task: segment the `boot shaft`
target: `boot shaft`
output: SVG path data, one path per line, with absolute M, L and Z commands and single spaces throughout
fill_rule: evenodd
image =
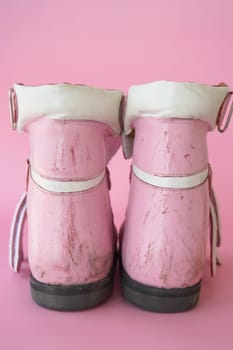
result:
M 117 135 L 114 137 L 112 129 L 105 124 L 93 121 L 67 120 L 61 120 L 45 118 L 40 119 L 32 122 L 25 128 L 30 137 L 30 160 L 32 168 L 44 176 L 56 179 L 73 181 L 77 180 L 93 178 L 99 175 L 105 168 L 109 159 L 109 151 L 108 140 L 112 137 L 119 146 L 119 141 Z
M 198 120 L 174 118 L 167 118 L 165 119 L 149 117 L 147 118 L 137 118 L 132 125 L 135 130 L 135 138 L 133 152 L 133 163 L 141 169 L 149 174 L 161 176 L 182 176 L 191 175 L 200 172 L 208 166 L 208 157 L 207 142 L 206 138 L 208 129 L 208 125 L 204 122 Z

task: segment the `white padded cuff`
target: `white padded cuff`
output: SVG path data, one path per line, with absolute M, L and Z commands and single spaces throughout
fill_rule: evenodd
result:
M 120 105 L 123 94 L 120 90 L 106 90 L 82 85 L 62 84 L 56 84 L 36 86 L 27 86 L 19 84 L 14 84 L 14 90 L 16 95 L 18 110 L 18 118 L 16 127 L 18 131 L 23 131 L 23 128 L 31 121 L 39 117 L 47 117 L 55 119 L 61 119 L 72 120 L 76 119 L 81 120 L 86 120 L 97 121 L 105 123 L 111 127 L 115 133 L 120 134 L 121 129 L 119 122 L 119 117 Z
M 189 118 L 202 120 L 208 123 L 211 129 L 215 128 L 219 110 L 229 90 L 227 86 L 211 86 L 202 84 L 187 82 L 158 81 L 140 85 L 132 86 L 129 90 L 128 95 L 124 123 L 124 128 L 127 135 L 132 131 L 132 124 L 135 118 L 140 117 L 172 118 Z

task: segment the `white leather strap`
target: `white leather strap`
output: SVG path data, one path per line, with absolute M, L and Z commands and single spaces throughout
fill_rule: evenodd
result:
M 175 189 L 182 188 L 182 189 L 195 187 L 203 183 L 204 183 L 208 176 L 209 171 L 208 167 L 199 173 L 187 176 L 160 176 L 152 175 L 143 171 L 135 165 L 133 165 L 132 168 L 133 172 L 137 178 L 138 178 L 144 182 L 153 186 L 157 187 Z
M 39 174 L 32 168 L 31 167 L 30 173 L 31 171 L 31 176 L 34 182 L 38 185 L 45 190 L 52 192 L 59 193 L 68 193 L 85 191 L 95 187 L 96 186 L 101 183 L 105 176 L 105 170 L 101 172 L 101 174 L 94 178 L 86 180 L 72 181 L 61 181 L 50 179 L 43 177 Z
M 209 178 L 210 184 L 210 252 L 211 270 L 211 274 L 213 277 L 216 273 L 216 269 L 217 265 L 221 265 L 221 261 L 217 254 L 217 249 L 221 244 L 221 229 L 219 213 L 218 206 L 216 198 L 216 196 L 212 187 L 212 176 L 211 174 Z
M 23 261 L 24 254 L 23 253 L 23 244 L 22 240 L 24 227 L 24 224 L 26 216 L 26 212 L 27 204 L 26 205 L 27 192 L 25 192 L 20 199 L 16 208 L 14 214 L 12 221 L 10 230 L 9 249 L 9 264 L 12 270 L 19 273 L 21 265 Z

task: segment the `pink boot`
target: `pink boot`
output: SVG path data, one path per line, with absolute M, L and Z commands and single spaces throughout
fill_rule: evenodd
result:
M 215 273 L 216 261 L 216 245 L 219 245 L 219 224 L 216 203 L 211 184 L 211 170 L 209 165 L 206 138 L 207 132 L 215 128 L 220 109 L 223 103 L 228 101 L 228 88 L 224 86 L 215 87 L 190 83 L 181 83 L 162 81 L 129 88 L 124 124 L 125 134 L 129 136 L 125 141 L 125 152 L 129 154 L 129 137 L 135 133 L 133 149 L 133 160 L 130 192 L 125 224 L 123 230 L 121 251 L 122 263 L 122 287 L 124 297 L 129 301 L 145 309 L 160 312 L 180 312 L 191 308 L 198 302 L 204 265 L 206 260 L 206 248 L 208 236 L 209 222 L 211 220 L 212 264 L 212 272 Z
M 10 244 L 10 264 L 15 271 L 19 271 L 23 256 L 20 248 L 22 239 L 22 227 L 27 205 L 28 225 L 28 251 L 31 274 L 31 293 L 35 302 L 48 308 L 60 310 L 79 310 L 94 307 L 102 302 L 111 295 L 112 291 L 115 262 L 116 236 L 109 196 L 110 180 L 106 165 L 120 145 L 120 133 L 119 114 L 122 92 L 114 90 L 105 90 L 84 86 L 66 84 L 35 86 L 25 86 L 16 84 L 10 92 L 10 96 L 13 127 L 30 135 L 30 150 L 28 184 L 27 194 L 23 196 L 17 210 L 12 224 Z

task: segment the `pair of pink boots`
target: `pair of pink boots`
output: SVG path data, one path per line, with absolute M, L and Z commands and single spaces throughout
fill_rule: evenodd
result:
M 28 133 L 30 138 L 30 156 L 28 162 L 27 190 L 16 209 L 11 229 L 10 244 L 10 264 L 14 271 L 18 272 L 23 259 L 22 234 L 26 211 L 28 218 L 28 252 L 31 275 L 30 281 L 32 298 L 39 304 L 50 309 L 63 310 L 79 310 L 91 308 L 105 301 L 112 293 L 117 255 L 117 234 L 115 229 L 109 195 L 111 184 L 107 164 L 120 146 L 122 137 L 124 154 L 127 158 L 133 155 L 129 201 L 125 220 L 120 233 L 120 264 L 122 293 L 127 300 L 145 309 L 160 312 L 179 312 L 192 308 L 198 301 L 206 255 L 208 233 L 210 229 L 211 253 L 211 270 L 214 275 L 217 262 L 216 248 L 220 243 L 219 221 L 216 202 L 211 184 L 211 171 L 208 161 L 206 134 L 217 125 L 220 131 L 231 93 L 225 85 L 213 86 L 163 81 L 130 87 L 126 102 L 121 91 L 99 89 L 86 86 L 65 84 L 36 86 L 15 85 L 10 91 L 10 99 L 12 126 L 19 131 Z M 227 118 L 227 124 L 232 113 L 232 109 Z

